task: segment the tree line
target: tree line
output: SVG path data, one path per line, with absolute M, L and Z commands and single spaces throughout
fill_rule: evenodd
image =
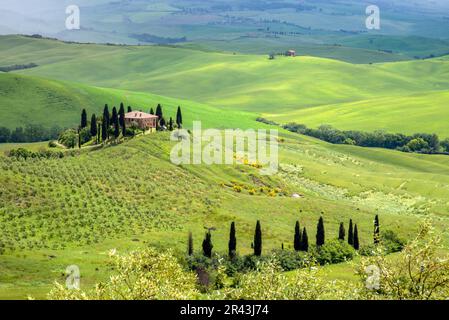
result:
M 284 129 L 297 133 L 313 137 L 335 144 L 340 144 L 355 145 L 365 147 L 374 147 L 390 149 L 394 149 L 405 152 L 412 152 L 430 154 L 449 153 L 449 139 L 442 140 L 441 142 L 437 134 L 418 133 L 411 135 L 398 134 L 387 133 L 382 131 L 366 132 L 358 131 L 354 130 L 344 131 L 336 129 L 329 125 L 322 125 L 316 129 L 308 128 L 305 124 L 290 123 L 283 126 Z M 263 122 L 264 118 L 257 121 Z
M 338 233 L 338 240 L 342 242 L 348 241 L 346 242 L 356 250 L 360 250 L 359 231 L 357 224 L 354 224 L 352 219 L 350 219 L 347 235 L 344 222 L 340 222 Z M 294 251 L 301 252 L 309 252 L 309 239 L 306 227 L 301 229 L 299 221 L 296 221 L 292 243 Z M 254 234 L 254 240 L 251 245 L 254 256 L 258 257 L 262 256 L 263 240 L 261 222 L 257 221 Z M 237 255 L 237 247 L 236 226 L 235 222 L 232 222 L 230 228 L 228 247 L 228 254 L 231 259 Z M 315 244 L 317 249 L 318 249 L 326 244 L 325 233 L 324 218 L 320 217 L 317 224 L 316 231 L 316 239 Z M 208 230 L 202 243 L 202 252 L 205 257 L 212 258 L 213 247 L 211 230 Z M 376 245 L 380 243 L 380 229 L 379 216 L 376 214 L 374 221 L 373 243 Z M 190 231 L 188 238 L 188 255 L 191 256 L 194 254 L 193 241 L 193 236 Z M 282 251 L 284 248 L 284 244 L 282 244 Z
M 54 126 L 50 128 L 47 128 L 41 125 L 29 124 L 23 127 L 18 127 L 13 130 L 6 127 L 0 127 L 0 143 L 16 143 L 35 142 L 46 141 L 50 140 L 57 139 L 59 135 L 63 129 L 58 126 Z

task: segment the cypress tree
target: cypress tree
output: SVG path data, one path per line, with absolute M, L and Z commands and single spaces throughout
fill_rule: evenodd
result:
M 354 239 L 353 246 L 355 250 L 359 250 L 359 242 L 358 231 L 357 224 L 355 224 L 354 229 Z
M 178 106 L 176 118 L 176 123 L 178 127 L 178 128 L 182 128 L 183 121 L 182 116 L 181 108 L 182 107 Z
M 338 239 L 342 241 L 344 241 L 346 236 L 345 227 L 344 228 L 344 223 L 342 223 L 344 222 L 340 223 L 339 231 L 339 235 Z
M 116 123 L 118 126 L 119 122 L 118 115 L 116 107 L 113 107 L 112 114 L 111 122 L 110 124 L 115 127 Z
M 166 122 L 164 118 L 165 117 L 161 117 L 159 122 L 161 130 L 166 124 Z
M 92 137 L 96 137 L 97 135 L 97 124 L 96 115 L 94 114 L 92 114 L 90 126 L 90 133 Z
M 98 144 L 100 143 L 101 133 L 101 125 L 102 124 L 98 123 L 97 130 L 97 139 L 96 143 Z
M 230 231 L 230 235 L 228 247 L 229 251 L 229 256 L 230 258 L 234 258 L 236 255 L 236 249 L 237 243 L 235 226 L 235 222 L 232 222 L 231 224 Z
M 103 124 L 102 131 L 103 131 L 102 135 L 107 137 L 108 139 L 109 137 L 109 128 L 111 124 L 110 121 L 110 115 L 108 105 L 106 104 L 103 111 Z M 104 142 L 107 139 L 103 139 Z
M 211 233 L 209 232 L 207 232 L 202 244 L 203 251 L 203 255 L 206 257 L 211 258 L 212 256 L 212 251 L 213 247 L 211 239 Z
M 123 103 L 121 103 L 119 111 L 119 123 L 122 128 L 125 124 L 125 111 Z
M 156 113 L 155 115 L 159 117 L 160 120 L 163 116 L 162 106 L 159 104 L 158 104 L 156 109 Z
M 301 232 L 300 225 L 299 221 L 297 221 L 295 227 L 294 244 L 294 250 L 296 251 L 300 251 L 301 249 L 301 236 L 302 238 Z
M 88 124 L 87 121 L 87 113 L 85 109 L 82 110 L 81 119 L 81 129 L 86 128 Z
M 257 221 L 255 233 L 254 238 L 254 255 L 257 256 L 261 256 L 262 252 L 262 234 L 260 221 Z
M 127 111 L 128 113 L 132 112 L 132 107 L 130 106 L 128 106 L 128 110 Z
M 172 131 L 173 131 L 174 127 L 173 123 L 174 124 L 172 117 L 170 117 L 169 124 L 169 130 Z
M 108 130 L 107 121 L 104 119 L 103 118 L 102 125 L 102 131 L 101 129 L 102 136 L 102 141 L 103 143 L 106 142 L 106 141 L 108 137 Z
M 352 246 L 353 246 L 354 242 L 353 227 L 353 223 L 352 219 L 350 219 L 348 233 L 348 244 Z
M 188 239 L 188 255 L 191 256 L 192 256 L 194 252 L 193 245 L 193 237 L 192 232 L 189 232 Z
M 378 215 L 375 216 L 374 225 L 374 244 L 378 244 L 380 241 L 380 226 L 379 219 Z
M 325 235 L 324 222 L 323 217 L 320 217 L 319 221 L 317 225 L 316 244 L 318 247 L 324 245 L 325 241 Z
M 308 241 L 308 237 L 306 228 L 304 227 L 303 229 L 301 241 L 301 251 L 308 252 L 309 246 Z
M 152 107 L 150 110 L 150 114 L 154 115 L 154 111 Z

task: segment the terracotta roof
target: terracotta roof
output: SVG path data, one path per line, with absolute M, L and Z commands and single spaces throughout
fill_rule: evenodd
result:
M 144 112 L 136 111 L 131 111 L 133 112 L 126 113 L 125 116 L 126 119 L 145 119 L 154 118 L 158 118 L 157 116 L 149 114 Z

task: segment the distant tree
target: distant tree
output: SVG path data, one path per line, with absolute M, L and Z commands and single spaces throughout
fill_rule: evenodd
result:
M 172 117 L 170 117 L 169 124 L 169 130 L 172 131 L 174 130 L 174 123 Z
M 189 232 L 188 239 L 188 255 L 191 256 L 192 256 L 194 252 L 193 243 L 193 237 L 192 232 Z
M 353 222 L 352 219 L 350 219 L 348 233 L 348 244 L 352 246 L 353 246 L 354 242 L 353 226 Z
M 183 121 L 181 108 L 182 107 L 178 106 L 176 118 L 176 123 L 178 128 L 182 128 Z
M 95 113 L 94 115 L 93 113 L 91 117 L 90 128 L 90 133 L 92 137 L 96 137 L 97 135 L 97 121 Z
M 237 242 L 236 235 L 235 222 L 232 222 L 231 225 L 230 230 L 230 234 L 228 246 L 229 256 L 230 258 L 234 258 L 236 254 L 236 250 Z
M 81 119 L 81 128 L 83 128 L 87 127 L 87 113 L 85 109 L 82 110 Z
M 301 251 L 308 252 L 309 247 L 307 231 L 305 227 L 303 229 L 301 241 Z
M 98 144 L 100 143 L 101 135 L 101 130 L 102 132 L 101 128 L 101 124 L 99 123 L 98 122 L 97 133 L 97 138 L 96 143 Z
M 338 239 L 342 241 L 344 241 L 346 236 L 345 227 L 344 228 L 344 223 L 342 223 L 344 222 L 340 223 L 339 231 L 339 235 Z
M 111 121 L 110 125 L 115 127 L 116 124 L 120 124 L 119 123 L 118 115 L 116 107 L 113 107 L 111 119 Z
M 353 246 L 355 250 L 359 250 L 359 240 L 357 224 L 355 224 L 354 229 L 354 241 Z
M 209 232 L 207 232 L 202 244 L 203 251 L 203 255 L 206 257 L 211 258 L 212 256 L 212 251 L 213 247 L 211 237 L 211 233 Z
M 261 225 L 260 221 L 257 221 L 255 233 L 254 238 L 254 255 L 257 256 L 261 256 L 262 252 L 262 236 Z
M 154 115 L 154 110 L 152 107 L 150 110 L 150 114 Z
M 132 107 L 130 106 L 128 106 L 128 110 L 127 111 L 128 113 L 132 112 Z
M 101 129 L 102 136 L 102 141 L 104 144 L 108 138 L 108 129 L 107 120 L 105 119 L 103 119 L 102 124 L 102 131 Z
M 121 103 L 120 108 L 118 114 L 119 112 L 119 123 L 122 128 L 123 128 L 123 127 L 125 123 L 125 109 L 123 103 Z
M 321 246 L 325 244 L 325 235 L 324 222 L 323 217 L 320 217 L 319 221 L 317 225 L 316 244 L 317 246 Z
M 92 137 L 90 130 L 88 127 L 86 127 L 79 130 L 79 140 L 81 145 L 82 145 L 90 141 Z M 96 128 L 96 125 L 95 126 Z
M 380 241 L 380 229 L 379 216 L 377 215 L 375 216 L 374 225 L 374 244 L 378 244 Z
M 109 128 L 111 124 L 110 121 L 110 114 L 108 105 L 106 104 L 103 111 L 103 129 L 105 128 L 106 130 L 101 130 L 104 131 L 102 134 L 106 134 L 106 137 L 109 138 Z M 107 139 L 103 139 L 104 142 Z
M 74 129 L 70 129 L 61 133 L 60 137 L 59 137 L 58 141 L 66 147 L 69 148 L 75 148 L 77 144 L 78 140 L 78 138 L 77 131 Z
M 162 106 L 159 104 L 158 104 L 156 110 L 156 114 L 154 114 L 160 118 L 158 119 L 162 119 L 163 115 Z
M 301 240 L 302 236 L 301 232 L 300 225 L 299 221 L 297 221 L 295 227 L 294 243 L 294 247 L 295 251 L 300 251 L 301 249 Z
M 0 127 L 0 143 L 2 143 L 11 142 L 11 130 L 8 128 L 4 127 Z

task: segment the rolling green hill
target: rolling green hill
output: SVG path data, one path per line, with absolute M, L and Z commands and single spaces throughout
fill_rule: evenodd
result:
M 28 124 L 40 124 L 47 127 L 57 126 L 62 127 L 73 127 L 77 125 L 83 108 L 87 110 L 89 114 L 94 113 L 101 115 L 105 102 L 111 107 L 119 106 L 122 101 L 126 106 L 130 105 L 136 110 L 142 110 L 148 112 L 150 108 L 156 109 L 158 103 L 162 104 L 166 117 L 175 116 L 177 107 L 181 106 L 184 111 L 186 127 L 190 127 L 193 120 L 202 120 L 204 127 L 226 128 L 235 126 L 246 128 L 253 126 L 255 117 L 245 112 L 230 111 L 225 114 L 218 109 L 204 104 L 143 93 L 95 87 L 63 81 L 57 81 L 34 77 L 24 76 L 16 74 L 0 73 L 0 112 L 1 116 L 0 125 L 11 128 Z
M 296 121 L 311 127 L 317 127 L 323 124 L 329 124 L 342 130 L 350 130 L 354 129 L 364 131 L 373 131 L 378 130 L 393 131 L 408 134 L 413 134 L 421 131 L 429 133 L 437 133 L 442 137 L 449 138 L 449 126 L 447 125 L 449 117 L 449 110 L 447 107 L 449 103 L 449 91 L 438 91 L 415 94 L 408 96 L 379 98 L 370 100 L 363 100 L 355 102 L 320 106 L 313 108 L 303 109 L 278 115 L 268 114 L 263 115 L 268 119 L 282 123 L 287 123 L 291 121 Z
M 213 234 L 214 250 L 225 253 L 230 222 L 235 221 L 237 225 L 238 249 L 241 254 L 250 253 L 255 220 L 261 220 L 264 234 L 264 251 L 282 247 L 291 248 L 295 221 L 299 219 L 309 232 L 310 242 L 314 238 L 317 218 L 324 215 L 327 239 L 337 238 L 339 222 L 347 222 L 351 217 L 358 224 L 362 246 L 372 242 L 372 221 L 374 214 L 380 214 L 383 229 L 393 230 L 406 239 L 416 231 L 417 221 L 430 216 L 445 233 L 444 242 L 448 244 L 449 157 L 408 154 L 393 151 L 331 145 L 309 138 L 283 132 L 280 148 L 280 172 L 273 176 L 261 176 L 257 169 L 242 164 L 234 166 L 174 166 L 168 156 L 172 146 L 167 133 L 160 133 L 135 139 L 125 144 L 61 159 L 20 161 L 0 156 L 1 176 L 0 241 L 6 251 L 0 258 L 0 298 L 24 298 L 28 295 L 43 299 L 54 280 L 64 281 L 61 276 L 68 265 L 77 264 L 81 269 L 83 289 L 108 276 L 107 253 L 112 248 L 125 251 L 149 245 L 184 252 L 188 231 L 193 231 L 195 250 L 200 250 L 205 227 L 216 227 Z M 280 193 L 273 197 L 267 192 L 278 188 Z M 293 192 L 304 196 L 299 199 L 290 197 Z M 352 271 L 349 267 L 346 273 L 337 276 L 350 276 Z M 242 192 L 236 192 L 233 186 L 242 186 Z
M 280 57 L 271 61 L 266 56 L 218 53 L 157 46 L 113 46 L 68 44 L 50 40 L 7 36 L 0 38 L 0 57 L 4 65 L 35 63 L 40 67 L 20 71 L 17 73 L 81 83 L 88 85 L 150 93 L 200 102 L 226 111 L 241 110 L 284 120 L 309 123 L 313 125 L 324 123 L 341 123 L 344 128 L 372 128 L 376 126 L 371 115 L 388 110 L 380 127 L 388 131 L 420 132 L 428 130 L 446 136 L 447 132 L 444 122 L 447 95 L 443 91 L 449 90 L 449 62 L 446 57 L 427 60 L 361 65 L 357 65 L 334 60 L 303 56 L 292 58 Z M 417 112 L 405 112 L 408 105 Z M 442 120 L 435 123 L 434 116 Z

